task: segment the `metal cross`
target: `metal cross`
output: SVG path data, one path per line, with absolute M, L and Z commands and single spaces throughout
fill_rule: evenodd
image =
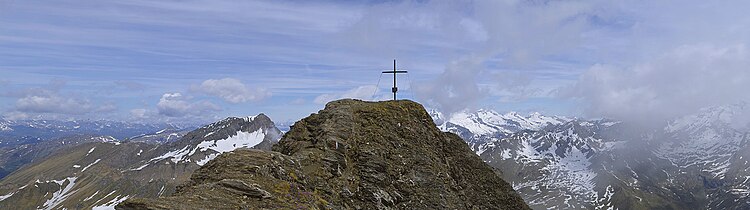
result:
M 394 58 L 394 62 L 393 71 L 384 71 L 381 73 L 392 73 L 393 75 L 393 85 L 392 89 L 393 97 L 394 102 L 396 99 L 396 94 L 398 90 L 396 83 L 396 74 L 399 73 L 407 73 L 407 71 L 403 70 L 397 70 L 396 67 L 396 61 Z

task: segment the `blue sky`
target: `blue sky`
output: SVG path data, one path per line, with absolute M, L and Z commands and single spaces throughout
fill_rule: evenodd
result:
M 399 66 L 411 71 L 401 82 L 402 96 L 448 113 L 467 109 L 488 108 L 500 111 L 537 112 L 570 116 L 624 118 L 674 117 L 708 106 L 746 100 L 750 82 L 746 46 L 750 33 L 750 16 L 745 14 L 750 7 L 745 1 L 704 2 L 604 1 L 226 1 L 116 1 L 102 2 L 61 0 L 57 1 L 0 1 L 0 111 L 6 119 L 109 119 L 139 121 L 210 121 L 229 116 L 252 115 L 263 112 L 280 122 L 299 119 L 322 108 L 327 101 L 343 98 L 382 100 L 389 98 L 390 77 L 384 76 L 378 85 L 381 70 L 392 68 L 392 59 L 398 59 Z

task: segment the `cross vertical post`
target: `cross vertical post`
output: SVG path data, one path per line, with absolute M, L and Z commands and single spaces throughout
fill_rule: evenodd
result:
M 398 90 L 397 85 L 396 78 L 396 74 L 399 73 L 407 73 L 407 71 L 401 70 L 397 70 L 396 65 L 396 61 L 394 58 L 394 62 L 393 71 L 384 71 L 381 73 L 393 73 L 393 85 L 392 89 L 393 97 L 394 102 L 397 98 L 396 95 Z
M 397 85 L 396 84 L 396 61 L 394 58 L 394 64 L 393 68 L 394 66 L 393 73 L 393 86 L 392 91 L 394 96 L 394 100 L 396 100 Z

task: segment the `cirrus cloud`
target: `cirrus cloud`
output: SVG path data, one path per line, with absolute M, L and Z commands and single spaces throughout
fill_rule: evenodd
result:
M 339 99 L 349 98 L 353 99 L 370 100 L 374 100 L 375 98 L 374 94 L 376 93 L 377 87 L 373 85 L 368 85 L 364 86 L 360 86 L 346 91 L 342 93 L 335 94 L 333 93 L 323 94 L 316 97 L 313 101 L 317 104 L 324 104 L 331 101 Z

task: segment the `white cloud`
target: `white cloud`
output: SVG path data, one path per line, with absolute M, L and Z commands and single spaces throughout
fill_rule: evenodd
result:
M 86 99 L 79 99 L 49 94 L 43 95 L 29 95 L 17 100 L 16 105 L 16 109 L 23 112 L 42 113 L 76 114 L 77 115 L 84 114 L 92 111 L 93 104 Z
M 560 96 L 580 99 L 588 106 L 586 110 L 589 115 L 607 117 L 626 120 L 634 120 L 640 123 L 660 123 L 678 116 L 694 113 L 700 109 L 710 106 L 723 105 L 750 100 L 750 95 L 746 94 L 750 87 L 750 72 L 747 68 L 750 64 L 750 57 L 744 44 L 725 46 L 703 45 L 688 45 L 680 47 L 644 63 L 622 67 L 610 65 L 596 65 L 590 68 L 574 85 L 561 89 Z
M 159 114 L 170 117 L 182 117 L 201 116 L 205 116 L 214 112 L 222 110 L 219 106 L 212 103 L 208 101 L 201 101 L 193 102 L 189 101 L 189 97 L 185 97 L 180 93 L 164 93 L 157 104 L 157 109 Z
M 72 115 L 83 115 L 92 113 L 99 114 L 104 114 L 113 112 L 118 109 L 117 105 L 111 101 L 100 103 L 93 102 L 88 97 L 80 96 L 80 92 L 65 92 L 61 91 L 67 86 L 67 81 L 59 79 L 52 79 L 46 86 L 40 87 L 21 89 L 11 89 L 0 95 L 8 97 L 16 98 L 15 105 L 10 111 L 15 118 L 39 117 L 54 118 L 64 117 Z
M 249 88 L 238 79 L 230 78 L 225 78 L 221 79 L 210 79 L 203 82 L 197 86 L 193 86 L 191 90 L 209 95 L 218 97 L 230 103 L 239 103 L 251 101 L 255 102 L 263 100 L 271 96 L 271 93 L 267 90 L 263 88 Z
M 320 95 L 314 99 L 314 103 L 319 104 L 324 104 L 334 100 L 347 98 L 356 99 L 367 100 L 371 100 L 375 99 L 374 95 L 377 89 L 377 87 L 373 85 L 369 85 L 365 86 L 361 86 L 349 90 L 339 94 L 324 94 Z

